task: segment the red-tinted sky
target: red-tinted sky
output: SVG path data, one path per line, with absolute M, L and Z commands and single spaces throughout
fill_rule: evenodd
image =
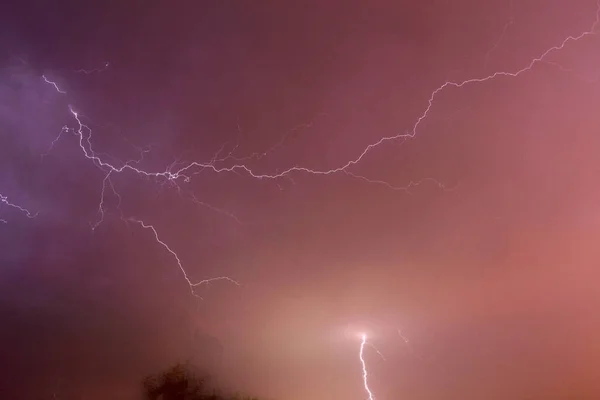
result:
M 6 203 L 0 204 L 0 369 L 5 372 L 0 388 L 7 398 L 134 399 L 142 375 L 189 358 L 213 374 L 221 386 L 282 400 L 365 399 L 358 355 L 358 331 L 368 330 L 371 345 L 364 349 L 375 399 L 600 399 L 600 318 L 597 313 L 600 218 L 599 39 L 592 31 L 598 7 L 594 0 L 428 1 L 213 2 L 54 2 L 42 5 L 19 2 L 2 13 L 0 91 L 0 193 L 9 202 L 39 213 L 34 219 Z M 175 171 L 192 162 L 213 163 L 214 167 L 185 170 L 191 180 L 145 177 L 130 170 L 110 174 L 84 155 L 75 131 L 78 126 L 69 105 L 94 132 L 89 142 L 100 159 L 114 166 L 144 156 L 134 167 L 150 172 Z M 241 285 L 220 281 L 196 288 L 195 298 L 167 245 L 176 253 L 192 281 L 227 275 Z M 385 141 L 360 157 L 369 144 L 407 131 L 414 139 Z M 137 221 L 153 226 L 165 246 Z M 41 76 L 58 84 L 61 94 Z

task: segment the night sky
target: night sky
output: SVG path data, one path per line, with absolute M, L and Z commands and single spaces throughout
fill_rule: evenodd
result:
M 209 372 L 219 387 L 281 400 L 366 399 L 359 356 L 361 331 L 369 336 L 364 355 L 375 400 L 600 399 L 600 292 L 598 288 L 600 257 L 600 38 L 595 34 L 598 6 L 594 0 L 392 1 L 67 1 L 6 3 L 0 13 L 0 392 L 5 399 L 135 399 L 143 376 L 187 359 Z

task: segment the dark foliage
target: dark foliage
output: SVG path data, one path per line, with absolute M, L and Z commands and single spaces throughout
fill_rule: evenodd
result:
M 237 395 L 226 395 L 210 389 L 207 384 L 207 378 L 198 376 L 190 365 L 186 364 L 178 364 L 158 374 L 152 375 L 145 378 L 142 383 L 144 398 L 148 400 L 260 400 L 254 397 Z

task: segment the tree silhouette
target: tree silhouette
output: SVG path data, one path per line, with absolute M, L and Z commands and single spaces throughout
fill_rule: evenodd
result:
M 225 395 L 209 389 L 207 385 L 207 378 L 198 376 L 189 364 L 183 364 L 179 363 L 158 374 L 148 376 L 142 381 L 142 385 L 144 397 L 148 400 L 259 400 L 258 398 L 250 396 L 239 395 Z

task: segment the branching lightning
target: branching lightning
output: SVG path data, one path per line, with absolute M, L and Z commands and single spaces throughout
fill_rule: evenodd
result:
M 174 176 L 167 170 L 161 173 L 150 173 L 138 168 L 134 166 L 140 163 L 147 150 L 142 150 L 140 159 L 132 160 L 117 166 L 100 158 L 94 151 L 92 145 L 92 132 L 90 128 L 82 122 L 82 116 L 74 110 L 72 106 L 69 106 L 69 110 L 77 123 L 77 127 L 73 129 L 66 127 L 63 128 L 56 139 L 52 143 L 51 148 L 65 131 L 75 134 L 78 138 L 79 147 L 86 158 L 105 173 L 102 183 L 102 187 L 98 211 L 99 219 L 91 225 L 93 231 L 103 222 L 105 214 L 104 204 L 106 189 L 109 188 L 119 201 L 117 207 L 121 213 L 121 218 L 128 222 L 134 222 L 146 229 L 151 230 L 154 235 L 155 240 L 173 256 L 177 264 L 190 288 L 192 294 L 198 298 L 202 298 L 196 294 L 195 289 L 199 286 L 208 284 L 214 281 L 224 280 L 239 286 L 239 282 L 229 277 L 224 276 L 206 279 L 194 283 L 189 277 L 184 267 L 180 258 L 175 251 L 162 240 L 154 226 L 146 223 L 141 220 L 133 218 L 125 219 L 120 209 L 121 197 L 117 191 L 111 179 L 111 174 L 123 172 L 126 169 L 147 177 L 161 177 L 166 178 L 169 182 L 174 182 L 180 176 Z M 193 197 L 197 204 L 206 205 Z M 225 213 L 222 209 L 210 208 Z M 183 179 L 189 180 L 187 176 Z M 180 189 L 178 185 L 175 186 Z
M 515 71 L 499 71 L 483 77 L 469 79 L 461 81 L 446 81 L 435 89 L 430 95 L 425 108 L 409 131 L 391 136 L 386 136 L 368 145 L 360 152 L 358 156 L 335 168 L 323 170 L 300 166 L 294 166 L 272 174 L 256 172 L 245 164 L 238 163 L 227 166 L 222 164 L 229 159 L 236 159 L 231 154 L 223 158 L 215 158 L 209 162 L 203 162 L 193 161 L 175 171 L 170 170 L 151 172 L 136 168 L 128 162 L 120 166 L 116 166 L 104 161 L 94 154 L 91 145 L 91 129 L 82 122 L 79 114 L 70 106 L 70 111 L 79 126 L 74 131 L 79 137 L 80 146 L 86 158 L 94 162 L 98 167 L 110 169 L 117 173 L 127 170 L 149 177 L 165 178 L 170 181 L 176 181 L 180 179 L 188 183 L 195 170 L 211 170 L 216 173 L 229 172 L 243 172 L 256 179 L 276 179 L 284 177 L 294 172 L 302 172 L 315 175 L 329 175 L 341 172 L 348 172 L 349 168 L 360 163 L 366 155 L 379 146 L 390 141 L 412 139 L 417 135 L 420 126 L 429 115 L 436 99 L 439 94 L 446 89 L 453 88 L 461 88 L 470 84 L 483 83 L 501 77 L 517 77 L 530 70 L 539 63 L 544 61 L 549 54 L 562 49 L 569 43 L 578 41 L 586 37 L 597 34 L 596 30 L 600 22 L 600 2 L 599 0 L 595 19 L 590 29 L 583 32 L 576 36 L 570 35 L 557 45 L 550 47 L 539 56 L 533 59 L 524 67 Z M 49 83 L 53 84 L 59 93 L 65 93 L 53 82 L 45 80 Z M 260 155 L 254 154 L 247 158 L 254 158 Z M 359 179 L 366 180 L 366 178 L 357 176 Z M 83 142 L 87 142 L 87 147 Z
M 285 178 L 291 179 L 292 173 L 304 173 L 314 175 L 330 175 L 342 173 L 355 179 L 384 186 L 389 189 L 409 192 L 410 188 L 417 186 L 425 182 L 432 182 L 440 188 L 445 189 L 443 184 L 432 178 L 427 178 L 412 182 L 404 186 L 397 186 L 383 180 L 371 179 L 352 171 L 353 167 L 360 163 L 372 150 L 386 143 L 398 140 L 406 141 L 415 137 L 424 121 L 430 114 L 436 99 L 441 92 L 453 88 L 458 89 L 468 85 L 482 83 L 501 78 L 515 78 L 531 70 L 539 63 L 550 63 L 546 60 L 551 53 L 561 50 L 568 44 L 596 34 L 600 19 L 600 1 L 598 1 L 594 22 L 589 29 L 577 35 L 566 36 L 560 43 L 547 49 L 523 67 L 514 71 L 498 71 L 486 76 L 457 81 L 446 81 L 431 92 L 426 102 L 426 106 L 409 130 L 392 136 L 385 136 L 363 148 L 357 156 L 331 169 L 317 169 L 297 165 L 271 173 L 260 172 L 245 163 L 259 160 L 281 147 L 288 136 L 295 131 L 311 124 L 296 127 L 287 133 L 267 151 L 243 157 L 235 155 L 239 142 L 224 156 L 226 144 L 207 162 L 194 161 L 183 164 L 176 161 L 165 170 L 147 170 L 139 166 L 142 158 L 125 162 L 111 161 L 94 151 L 92 143 L 92 130 L 83 121 L 82 115 L 70 105 L 69 110 L 76 124 L 74 128 L 65 126 L 51 143 L 49 153 L 64 133 L 69 132 L 76 136 L 83 156 L 103 172 L 102 188 L 98 210 L 98 220 L 92 224 L 92 229 L 96 229 L 104 220 L 105 212 L 104 202 L 106 191 L 110 189 L 120 202 L 121 197 L 113 184 L 112 179 L 117 174 L 129 172 L 148 178 L 153 178 L 172 185 L 183 194 L 179 182 L 188 182 L 201 171 L 211 171 L 215 173 L 234 173 L 261 180 L 267 179 L 274 180 Z M 174 257 L 192 292 L 195 296 L 195 288 L 215 280 L 226 280 L 235 284 L 240 283 L 228 277 L 220 277 L 194 282 L 189 278 L 178 255 L 160 237 L 154 226 L 137 219 L 126 219 L 121 211 L 121 219 L 139 224 L 142 228 L 151 230 L 156 241 Z M 369 394 L 369 400 L 373 398 L 368 387 L 366 369 L 362 355 L 366 339 L 365 335 L 362 342 L 360 355 L 363 366 L 365 388 Z M 233 214 L 204 203 L 191 194 L 189 198 L 197 204 L 205 206 L 234 218 Z M 42 75 L 43 81 L 53 87 L 56 92 L 63 95 L 67 93 L 55 82 Z M 7 197 L 0 197 L 0 201 L 25 213 L 29 218 L 34 214 L 8 201 Z M 79 70 L 75 72 L 87 74 L 104 71 L 110 65 L 106 62 L 103 67 L 91 70 Z M 510 19 L 491 51 L 497 46 L 514 20 Z
M 193 295 L 201 299 L 195 292 L 195 288 L 202 285 L 206 285 L 212 282 L 224 280 L 234 284 L 240 287 L 240 283 L 233 279 L 225 276 L 211 278 L 202 280 L 197 282 L 193 282 L 189 277 L 187 273 L 182 264 L 182 262 L 176 252 L 169 247 L 165 242 L 161 240 L 154 226 L 147 224 L 140 220 L 132 218 L 129 218 L 128 221 L 133 222 L 139 224 L 142 228 L 150 230 L 153 234 L 156 241 L 171 254 L 176 261 L 185 279 L 188 284 Z
M 446 190 L 445 185 L 432 178 L 425 178 L 400 187 L 383 180 L 369 178 L 352 171 L 371 151 L 389 142 L 400 141 L 407 141 L 416 137 L 423 123 L 429 116 L 440 93 L 453 88 L 458 89 L 473 84 L 480 84 L 500 78 L 516 78 L 532 70 L 537 64 L 544 63 L 568 71 L 558 64 L 547 59 L 550 54 L 561 50 L 569 44 L 597 34 L 600 23 L 600 1 L 598 1 L 594 21 L 589 29 L 577 35 L 569 35 L 559 43 L 548 48 L 522 68 L 512 71 L 498 71 L 485 76 L 472 78 L 460 81 L 446 81 L 434 89 L 429 95 L 424 108 L 410 128 L 402 133 L 383 137 L 367 145 L 355 156 L 333 168 L 327 169 L 315 169 L 305 166 L 292 166 L 273 173 L 260 172 L 248 166 L 247 162 L 260 160 L 283 146 L 289 135 L 301 128 L 309 127 L 313 124 L 298 126 L 287 133 L 274 145 L 266 151 L 242 157 L 236 155 L 239 143 L 224 156 L 226 144 L 207 162 L 194 161 L 183 164 L 176 161 L 164 170 L 144 170 L 140 165 L 147 150 L 141 151 L 140 159 L 123 162 L 113 161 L 95 152 L 92 143 L 92 130 L 84 122 L 83 116 L 70 105 L 68 109 L 75 123 L 75 127 L 64 126 L 42 157 L 47 156 L 66 132 L 77 136 L 77 142 L 83 156 L 103 173 L 102 186 L 97 211 L 98 219 L 90 225 L 94 231 L 102 224 L 106 213 L 105 198 L 108 189 L 118 200 L 117 208 L 123 221 L 136 224 L 143 229 L 151 232 L 156 242 L 174 258 L 193 296 L 201 298 L 196 292 L 198 287 L 218 281 L 226 281 L 240 287 L 240 282 L 226 276 L 221 276 L 195 281 L 190 278 L 178 254 L 162 239 L 154 225 L 145 222 L 140 219 L 124 216 L 120 208 L 121 197 L 112 180 L 115 175 L 127 172 L 147 178 L 152 178 L 172 185 L 181 193 L 185 193 L 178 182 L 187 183 L 196 175 L 205 170 L 217 173 L 236 173 L 260 180 L 285 178 L 292 179 L 293 173 L 304 173 L 312 175 L 330 175 L 342 173 L 355 179 L 386 187 L 391 190 L 408 192 L 412 188 L 418 186 L 425 182 L 432 182 L 440 188 Z M 367 333 L 362 333 L 359 351 L 363 384 L 368 400 L 376 400 L 369 385 L 369 375 L 364 353 L 367 344 L 372 345 L 367 339 Z M 20 205 L 10 201 L 8 196 L 0 194 L 0 206 L 17 210 L 28 218 L 34 218 L 37 214 Z M 491 54 L 500 44 L 515 19 L 511 16 L 494 45 L 485 56 L 484 61 L 486 68 Z M 189 198 L 195 203 L 227 215 L 239 222 L 233 214 L 201 201 L 193 194 L 189 194 Z M 63 95 L 68 94 L 58 83 L 42 75 L 43 82 L 53 87 L 57 93 Z M 89 70 L 80 69 L 73 72 L 87 75 L 104 71 L 110 66 L 107 61 L 102 67 Z M 405 344 L 410 345 L 408 340 L 399 329 L 398 334 Z M 0 223 L 7 223 L 6 218 L 0 218 Z

